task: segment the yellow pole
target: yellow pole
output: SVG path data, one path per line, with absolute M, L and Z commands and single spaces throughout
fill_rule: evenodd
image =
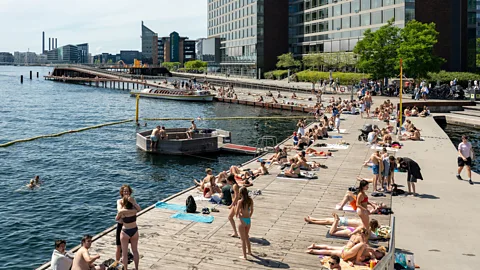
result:
M 140 97 L 137 93 L 136 98 L 136 110 L 135 119 L 136 123 L 138 123 L 139 115 L 139 101 Z
M 402 106 L 403 100 L 402 101 L 403 87 L 403 59 L 400 59 L 400 91 L 399 96 L 400 100 L 399 107 L 399 127 L 401 132 L 403 114 L 403 110 Z

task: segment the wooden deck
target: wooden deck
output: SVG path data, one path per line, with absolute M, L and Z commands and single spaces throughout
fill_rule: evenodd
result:
M 334 239 L 325 237 L 329 228 L 325 226 L 306 224 L 303 219 L 307 214 L 317 218 L 330 217 L 332 212 L 352 218 L 356 218 L 356 213 L 339 211 L 334 210 L 335 205 L 341 201 L 348 187 L 356 185 L 356 176 L 371 177 L 370 170 L 362 166 L 363 161 L 368 158 L 372 150 L 363 143 L 357 141 L 357 131 L 366 121 L 358 117 L 345 116 L 346 120 L 342 122 L 342 128 L 346 128 L 349 134 L 343 134 L 343 139 L 351 144 L 348 149 L 334 152 L 334 157 L 326 160 L 316 160 L 329 167 L 317 172 L 319 180 L 301 181 L 279 179 L 275 177 L 279 172 L 278 166 L 273 165 L 270 169 L 270 175 L 257 177 L 251 190 L 261 190 L 262 194 L 254 197 L 255 211 L 252 220 L 251 239 L 254 256 L 247 261 L 239 258 L 241 251 L 240 240 L 229 236 L 232 231 L 227 219 L 228 209 L 224 206 L 217 206 L 219 213 L 210 213 L 215 219 L 211 224 L 191 222 L 170 218 L 174 211 L 152 208 L 141 215 L 138 219 L 140 237 L 139 250 L 141 254 L 140 269 L 255 269 L 278 268 L 301 269 L 320 269 L 320 264 L 318 256 L 304 253 L 308 245 L 315 243 L 343 246 L 348 239 Z M 94 241 L 91 253 L 101 254 L 101 261 L 115 257 L 115 231 L 111 230 Z M 192 189 L 171 199 L 167 202 L 184 205 L 188 195 L 199 196 L 200 194 L 196 189 Z M 389 224 L 390 216 L 371 216 L 383 224 Z M 215 206 L 206 201 L 197 201 L 197 209 Z M 391 196 L 380 198 L 369 198 L 374 201 L 382 201 L 390 206 Z M 259 167 L 259 162 L 252 161 L 244 167 L 255 169 Z M 340 139 L 329 139 L 322 142 L 335 143 Z M 283 143 L 288 146 L 292 143 L 291 139 Z M 296 151 L 291 151 L 288 155 L 294 155 Z M 368 269 L 362 266 L 355 269 Z M 387 242 L 380 242 L 382 246 Z

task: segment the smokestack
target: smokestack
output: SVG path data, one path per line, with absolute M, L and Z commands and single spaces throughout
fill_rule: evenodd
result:
M 55 38 L 55 48 L 59 48 L 57 46 L 57 38 Z
M 46 53 L 45 52 L 45 32 L 42 32 L 42 54 Z
M 51 38 L 49 38 L 49 52 L 51 49 Z

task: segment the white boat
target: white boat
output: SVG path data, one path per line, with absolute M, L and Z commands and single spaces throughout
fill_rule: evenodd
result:
M 185 101 L 196 101 L 209 102 L 213 101 L 214 94 L 207 90 L 190 90 L 170 89 L 164 88 L 149 88 L 139 91 L 134 91 L 130 92 L 131 96 L 139 95 L 141 97 L 155 98 L 162 99 L 176 100 Z

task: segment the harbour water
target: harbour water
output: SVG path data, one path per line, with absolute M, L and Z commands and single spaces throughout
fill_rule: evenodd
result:
M 67 239 L 67 248 L 77 245 L 83 234 L 95 234 L 114 224 L 115 204 L 120 186 L 125 183 L 130 184 L 140 205 L 146 207 L 192 185 L 192 179 L 203 177 L 205 168 L 212 167 L 216 173 L 232 165 L 242 163 L 252 158 L 247 156 L 225 154 L 210 156 L 206 159 L 190 157 L 154 156 L 139 151 L 135 145 L 136 128 L 133 122 L 51 138 L 41 139 L 0 149 L 0 183 L 4 190 L 0 205 L 0 212 L 3 219 L 2 233 L 0 237 L 0 269 L 31 269 L 50 259 L 54 240 Z M 13 140 L 54 133 L 110 122 L 134 118 L 135 100 L 126 91 L 50 82 L 41 78 L 29 80 L 29 71 L 39 72 L 41 76 L 49 74 L 50 68 L 27 67 L 0 67 L 0 144 Z M 256 116 L 289 115 L 289 113 L 231 104 L 217 103 L 195 103 L 142 99 L 140 103 L 140 116 L 147 118 L 172 117 L 203 117 Z M 231 131 L 234 143 L 255 146 L 259 137 L 272 134 L 280 140 L 291 134 L 295 124 L 293 120 L 264 120 L 246 119 L 225 121 L 199 121 L 197 126 L 219 128 Z M 188 126 L 189 121 L 173 121 L 155 122 L 147 122 L 149 128 L 160 124 L 169 127 Z M 45 183 L 39 188 L 31 191 L 24 186 L 37 173 Z M 20 75 L 24 75 L 24 85 L 20 84 Z

